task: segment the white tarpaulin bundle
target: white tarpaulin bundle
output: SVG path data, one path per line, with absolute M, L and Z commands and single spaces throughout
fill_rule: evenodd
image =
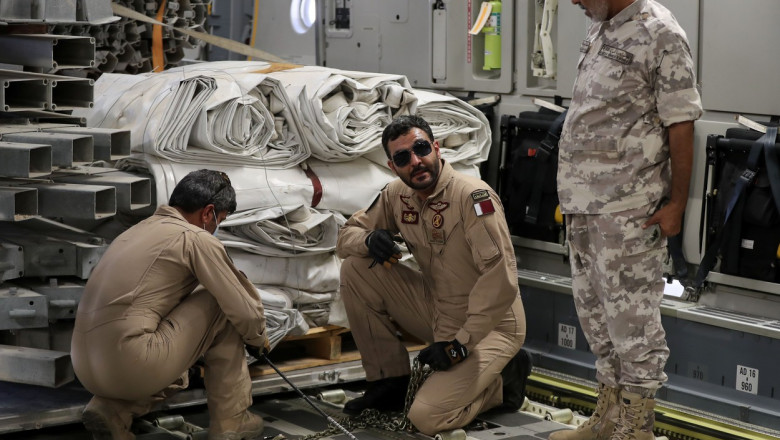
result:
M 192 164 L 175 163 L 160 157 L 146 154 L 136 154 L 117 162 L 116 168 L 146 172 L 154 177 L 157 205 L 166 204 L 177 183 L 190 172 L 205 168 L 225 172 L 229 177 L 236 192 L 237 210 L 242 211 L 280 205 L 283 200 L 285 204 L 311 205 L 313 191 L 312 182 L 299 167 L 287 169 L 267 169 L 236 166 L 214 166 L 208 163 Z
M 271 348 L 275 347 L 286 335 L 302 335 L 306 333 L 310 327 L 299 310 L 295 309 L 292 300 L 286 294 L 279 292 L 274 289 L 264 289 L 255 287 L 260 296 L 264 307 L 264 314 L 266 318 L 266 332 L 269 342 Z
M 302 125 L 292 103 L 279 81 L 260 72 L 268 63 L 262 63 L 244 71 L 232 68 L 230 63 L 203 63 L 156 73 L 132 76 L 105 74 L 95 83 L 96 106 L 90 110 L 80 110 L 76 114 L 87 118 L 87 125 L 93 127 L 130 129 L 133 151 L 158 155 L 181 163 L 203 163 L 275 168 L 289 168 L 302 162 L 311 155 L 308 144 L 301 134 Z M 209 85 L 200 93 L 192 84 L 203 84 Z
M 217 235 L 225 246 L 267 256 L 293 257 L 304 254 L 334 253 L 339 229 L 347 220 L 338 213 L 322 212 L 308 206 L 298 205 L 296 206 L 278 206 L 235 213 L 221 223 L 222 228 Z
M 387 184 L 397 177 L 385 166 L 380 166 L 364 158 L 360 158 L 347 162 L 332 163 L 313 159 L 308 160 L 307 164 L 322 184 L 322 198 L 316 207 L 336 211 L 348 216 L 359 210 L 367 207 Z
M 426 91 L 415 89 L 414 93 L 418 100 L 417 114 L 427 121 L 431 127 L 435 138 L 440 142 L 442 157 L 452 164 L 458 163 L 466 165 L 478 164 L 487 160 L 491 143 L 491 130 L 488 120 L 482 112 L 464 101 L 454 97 Z
M 416 106 L 416 100 L 406 76 L 348 71 L 316 66 L 304 66 L 268 74 L 282 82 L 305 124 L 304 132 L 307 137 L 314 157 L 331 162 L 348 161 L 361 156 L 372 150 L 381 149 L 381 133 L 395 116 L 414 113 Z
M 245 273 L 250 281 L 255 284 L 271 285 L 294 288 L 311 292 L 325 293 L 334 291 L 339 288 L 340 280 L 339 276 L 341 261 L 334 253 L 313 254 L 303 255 L 294 258 L 280 257 L 272 257 L 246 252 L 238 248 L 226 247 L 237 268 Z
M 418 99 L 416 114 L 427 121 L 431 128 L 435 139 L 439 141 L 441 156 L 455 167 L 460 166 L 467 168 L 473 165 L 477 165 L 487 160 L 491 144 L 491 130 L 487 119 L 482 112 L 466 102 L 455 97 L 417 89 L 412 90 Z M 369 153 L 364 157 L 384 167 L 388 167 L 386 154 L 382 148 Z

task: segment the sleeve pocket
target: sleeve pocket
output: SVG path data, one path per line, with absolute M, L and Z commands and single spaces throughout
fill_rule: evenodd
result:
M 472 253 L 480 269 L 485 269 L 489 264 L 500 256 L 500 251 L 498 246 L 483 222 L 478 222 L 472 229 L 471 236 Z

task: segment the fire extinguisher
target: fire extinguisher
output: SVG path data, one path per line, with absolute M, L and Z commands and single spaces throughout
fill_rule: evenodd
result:
M 483 70 L 492 70 L 501 68 L 501 1 L 494 0 L 489 2 L 491 6 L 490 16 L 482 31 L 484 35 L 484 57 Z

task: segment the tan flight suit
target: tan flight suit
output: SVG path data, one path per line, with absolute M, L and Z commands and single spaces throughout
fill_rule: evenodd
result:
M 266 340 L 264 313 L 260 297 L 253 285 L 235 268 L 221 243 L 205 229 L 188 223 L 175 208 L 163 205 L 149 218 L 134 226 L 115 239 L 89 278 L 76 316 L 71 353 L 75 373 L 86 389 L 97 396 L 115 400 L 136 417 L 148 412 L 154 403 L 187 385 L 186 372 L 202 355 L 205 363 L 205 383 L 211 420 L 230 418 L 251 406 L 251 381 L 244 352 L 244 343 L 262 348 Z
M 354 337 L 361 354 L 367 381 L 410 374 L 409 355 L 397 337 L 391 318 L 406 331 L 428 342 L 457 340 L 469 349 L 470 355 L 462 362 L 445 371 L 435 372 L 419 389 L 409 414 L 411 421 L 421 432 L 431 435 L 438 432 L 465 426 L 480 413 L 502 403 L 502 369 L 519 350 L 525 339 L 526 324 L 524 310 L 519 294 L 515 256 L 500 200 L 487 184 L 480 180 L 457 172 L 443 160 L 441 173 L 433 193 L 427 200 L 419 200 L 413 191 L 399 179 L 389 184 L 370 207 L 353 215 L 340 232 L 337 248 L 338 255 L 343 258 L 341 291 Z M 379 264 L 372 267 L 365 241 L 370 232 L 377 229 L 387 229 L 393 233 L 400 232 L 420 267 L 418 271 L 397 263 L 388 269 Z M 480 205 L 484 213 L 478 216 L 474 205 Z
M 581 326 L 593 352 L 596 356 L 597 379 L 612 388 L 629 386 L 643 389 L 643 394 L 650 395 L 667 380 L 664 368 L 669 354 L 661 321 L 660 304 L 663 296 L 662 263 L 666 250 L 658 225 L 641 229 L 671 188 L 671 166 L 668 127 L 676 123 L 697 120 L 702 113 L 693 62 L 684 32 L 667 8 L 652 0 L 637 0 L 607 21 L 593 23 L 581 45 L 577 79 L 559 145 L 558 191 L 562 212 L 566 214 L 574 300 Z

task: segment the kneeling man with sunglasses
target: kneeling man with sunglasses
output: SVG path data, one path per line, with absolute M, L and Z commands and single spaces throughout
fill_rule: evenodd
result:
M 466 426 L 481 412 L 499 406 L 516 411 L 524 400 L 525 381 L 531 370 L 531 356 L 521 349 L 526 331 L 525 315 L 519 292 L 514 251 L 501 203 L 494 191 L 482 180 L 457 172 L 441 158 L 440 149 L 427 122 L 418 116 L 401 116 L 385 128 L 382 139 L 389 166 L 399 178 L 385 187 L 371 206 L 354 214 L 340 232 L 336 253 L 344 259 L 341 271 L 341 292 L 354 338 L 361 354 L 368 384 L 364 396 L 347 402 L 344 411 L 355 415 L 369 408 L 385 411 L 403 410 L 410 373 L 409 354 L 399 339 L 396 326 L 431 344 L 420 352 L 418 360 L 436 370 L 418 390 L 408 415 L 414 426 L 427 435 Z M 399 241 L 404 241 L 420 269 L 397 263 L 401 256 Z

